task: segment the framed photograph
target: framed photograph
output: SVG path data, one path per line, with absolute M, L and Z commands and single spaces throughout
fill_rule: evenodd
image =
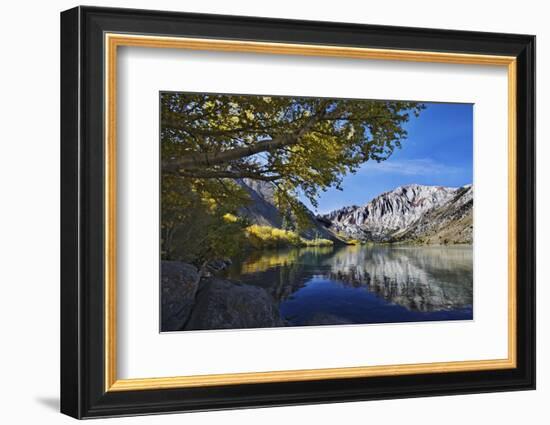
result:
M 534 36 L 121 9 L 78 7 L 61 13 L 61 191 L 62 195 L 61 368 L 61 412 L 79 418 L 535 389 L 535 235 Z

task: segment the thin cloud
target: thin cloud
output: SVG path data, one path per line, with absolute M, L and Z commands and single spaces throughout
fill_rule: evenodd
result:
M 441 174 L 443 173 L 448 175 L 458 173 L 462 171 L 460 168 L 443 164 L 428 158 L 421 159 L 399 160 L 392 161 L 392 160 L 383 161 L 379 163 L 369 162 L 364 166 L 363 171 L 369 173 L 373 172 L 380 173 L 389 173 L 398 175 L 413 176 L 425 176 Z

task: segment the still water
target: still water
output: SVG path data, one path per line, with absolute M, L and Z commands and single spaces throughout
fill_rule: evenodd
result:
M 278 306 L 281 317 L 290 326 L 378 323 L 472 319 L 473 263 L 472 246 L 348 246 L 340 248 L 310 248 L 254 252 L 249 257 L 235 260 L 228 272 L 228 277 L 250 285 L 262 287 L 273 297 Z

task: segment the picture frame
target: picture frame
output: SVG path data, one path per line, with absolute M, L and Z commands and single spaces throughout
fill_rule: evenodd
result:
M 61 412 L 76 418 L 83 418 L 305 404 L 535 389 L 535 36 L 488 33 L 183 13 L 80 6 L 61 13 Z M 353 58 L 360 60 L 395 61 L 405 67 L 408 63 L 481 65 L 506 67 L 508 86 L 508 182 L 508 210 L 508 238 L 507 327 L 508 357 L 500 359 L 470 360 L 357 367 L 321 368 L 161 377 L 150 376 L 132 379 L 120 379 L 117 373 L 117 342 L 120 331 L 117 327 L 117 190 L 117 119 L 121 114 L 117 104 L 117 54 L 120 48 L 130 46 L 157 49 L 179 49 L 312 57 Z

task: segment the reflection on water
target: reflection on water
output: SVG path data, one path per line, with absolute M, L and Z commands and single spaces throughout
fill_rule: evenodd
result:
M 472 307 L 473 271 L 472 250 L 471 246 L 396 246 L 349 246 L 341 248 L 310 248 L 254 252 L 247 258 L 235 261 L 227 274 L 230 278 L 264 288 L 278 304 L 282 318 L 291 326 L 354 323 L 373 323 L 439 320 L 461 320 L 472 319 Z

